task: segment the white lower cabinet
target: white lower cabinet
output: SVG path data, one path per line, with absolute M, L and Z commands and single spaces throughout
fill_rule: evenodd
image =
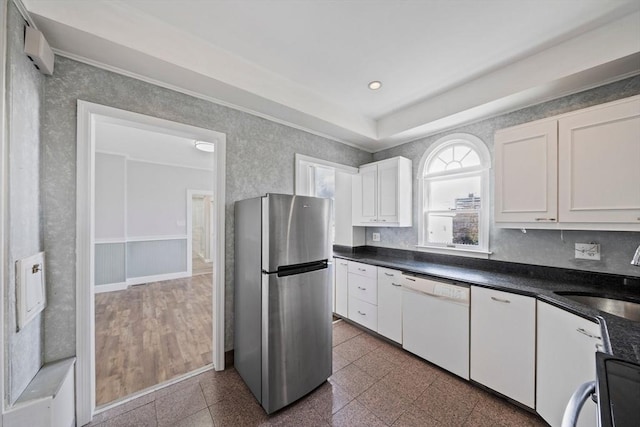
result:
M 377 332 L 377 267 L 371 265 L 350 261 L 348 263 L 348 318 L 376 332 Z
M 338 258 L 334 258 L 335 279 L 334 284 L 334 312 L 339 315 L 344 317 L 348 317 L 348 261 Z
M 361 300 L 355 297 L 349 297 L 349 319 L 360 324 L 373 331 L 377 331 L 377 306 Z
M 578 386 L 586 382 L 595 380 L 595 358 L 596 346 L 602 345 L 600 325 L 546 303 L 538 301 L 537 306 L 537 371 L 536 394 L 536 410 L 543 419 L 553 427 L 560 427 L 564 410 L 572 394 Z M 596 427 L 596 404 L 588 398 L 578 418 L 578 427 Z
M 471 286 L 470 378 L 506 396 L 531 408 L 535 405 L 535 337 L 536 302 L 535 298 L 518 295 L 475 286 Z
M 378 318 L 377 325 L 378 333 L 398 343 L 402 343 L 402 304 L 401 271 L 378 267 L 378 295 L 377 302 Z

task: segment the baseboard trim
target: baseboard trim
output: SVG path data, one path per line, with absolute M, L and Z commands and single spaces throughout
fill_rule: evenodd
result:
M 95 285 L 94 288 L 94 293 L 99 294 L 97 293 L 102 293 L 118 291 L 125 290 L 127 289 L 129 285 L 125 282 L 121 282 L 119 283 L 115 283 L 100 285 Z
M 137 285 L 149 283 L 153 282 L 157 282 L 177 279 L 191 277 L 191 273 L 185 271 L 183 272 L 171 273 L 158 275 L 146 276 L 141 277 L 129 278 L 126 280 L 127 285 Z

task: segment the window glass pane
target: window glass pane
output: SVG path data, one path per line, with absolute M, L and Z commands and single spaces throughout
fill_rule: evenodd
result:
M 450 213 L 429 213 L 427 216 L 428 227 L 427 232 L 427 242 L 433 244 L 479 245 L 478 237 L 479 233 L 479 216 L 478 212 L 460 213 L 462 212 L 452 212 Z
M 480 166 L 480 160 L 478 154 L 474 150 L 470 150 L 468 154 L 460 160 L 462 167 Z
M 335 169 L 316 166 L 314 168 L 314 181 L 315 185 L 314 192 L 315 197 L 329 198 L 334 200 L 335 194 Z M 331 214 L 331 241 L 335 242 L 335 207 L 334 205 Z
M 333 168 L 329 168 L 319 167 L 315 166 L 315 187 L 314 192 L 316 197 L 329 198 L 333 199 L 335 194 L 335 172 Z
M 480 200 L 481 180 L 480 176 L 465 177 L 440 180 L 432 180 L 428 181 L 429 191 L 429 195 L 427 203 L 427 207 L 429 211 L 440 210 L 475 209 L 480 209 Z
M 427 174 L 453 170 L 465 167 L 480 166 L 480 159 L 476 151 L 466 145 L 461 144 L 457 144 L 445 148 L 436 154 L 426 169 Z

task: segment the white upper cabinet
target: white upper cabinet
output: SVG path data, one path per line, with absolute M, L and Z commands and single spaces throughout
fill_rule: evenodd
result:
M 640 230 L 640 96 L 632 99 L 588 110 L 564 117 L 559 120 L 559 162 L 561 166 L 559 173 L 559 215 L 562 221 L 599 223 L 604 222 L 637 224 L 635 230 Z
M 353 178 L 353 226 L 379 226 L 402 227 L 412 225 L 412 165 L 409 159 L 401 157 L 395 157 L 378 162 L 361 166 L 358 175 Z
M 495 136 L 495 221 L 497 226 L 510 227 L 640 231 L 640 126 L 640 96 L 633 97 L 498 131 Z
M 557 222 L 557 120 L 553 120 L 537 122 L 499 131 L 495 135 L 495 222 Z

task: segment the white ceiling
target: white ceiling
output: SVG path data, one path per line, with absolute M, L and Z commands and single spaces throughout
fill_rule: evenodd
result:
M 636 0 L 426 0 L 422 1 L 366 0 L 323 1 L 319 0 L 138 0 L 116 1 L 94 0 L 23 0 L 36 23 L 58 53 L 122 71 L 174 88 L 374 151 L 402 143 L 450 127 L 546 100 L 640 72 L 640 2 Z M 375 92 L 367 88 L 368 81 L 382 80 L 383 88 Z
M 186 138 L 163 132 L 158 132 L 131 125 L 127 125 L 102 121 L 95 121 L 95 136 L 96 152 L 122 155 L 132 160 L 192 168 L 203 169 L 212 171 L 214 166 L 214 154 L 195 149 L 195 141 L 191 138 Z

